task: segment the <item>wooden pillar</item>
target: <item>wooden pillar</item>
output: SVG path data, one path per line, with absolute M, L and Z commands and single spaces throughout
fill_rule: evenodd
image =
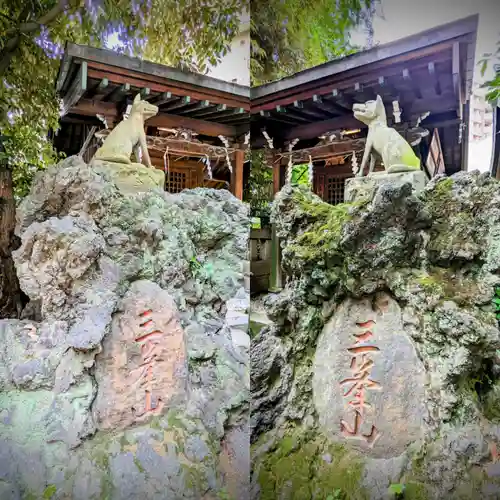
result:
M 462 144 L 461 143 L 462 152 L 461 157 L 462 155 L 461 167 L 460 165 L 462 171 L 468 171 L 469 142 L 470 124 L 470 101 L 466 101 L 463 106 L 463 117 Z
M 281 265 L 281 250 L 280 241 L 278 237 L 275 224 L 272 224 L 271 247 L 271 260 L 270 283 L 269 292 L 276 293 L 282 290 L 283 286 L 282 281 L 283 281 Z M 281 183 L 280 173 L 281 171 L 281 162 L 275 163 L 276 155 L 272 155 L 273 177 L 273 190 L 274 196 L 279 192 Z
M 231 175 L 231 191 L 233 195 L 237 198 L 241 200 L 243 199 L 243 171 L 245 151 L 241 150 L 236 150 L 234 156 L 233 171 Z
M 491 165 L 490 169 L 492 176 L 499 180 L 500 180 L 500 99 L 493 106 L 493 133 L 492 150 Z
M 270 155 L 270 156 L 272 164 L 273 180 L 273 194 L 275 195 L 280 191 L 281 183 L 280 184 L 281 179 L 280 175 L 281 167 L 281 162 L 279 162 L 275 163 L 276 159 L 276 154 Z

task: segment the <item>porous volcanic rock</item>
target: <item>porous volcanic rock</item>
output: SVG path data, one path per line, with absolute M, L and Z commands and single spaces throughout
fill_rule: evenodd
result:
M 22 242 L 14 257 L 21 287 L 31 300 L 21 320 L 0 320 L 0 498 L 105 499 L 214 499 L 237 495 L 244 483 L 245 460 L 227 460 L 228 449 L 241 440 L 241 429 L 248 428 L 249 396 L 248 353 L 244 321 L 249 299 L 244 286 L 243 262 L 247 259 L 249 220 L 246 206 L 228 192 L 199 188 L 174 195 L 155 188 L 122 191 L 107 173 L 105 163 L 96 169 L 73 156 L 37 175 L 29 195 L 18 206 L 16 231 Z
M 286 282 L 283 291 L 266 297 L 267 315 L 274 323 L 262 329 L 251 342 L 252 387 L 252 496 L 257 499 L 388 498 L 391 484 L 404 488 L 404 498 L 417 499 L 468 498 L 500 498 L 500 484 L 497 464 L 500 435 L 500 331 L 492 302 L 500 282 L 500 183 L 485 174 L 475 172 L 435 177 L 421 192 L 415 193 L 410 183 L 396 185 L 382 184 L 365 200 L 330 206 L 303 187 L 284 186 L 273 203 L 273 219 L 281 239 Z

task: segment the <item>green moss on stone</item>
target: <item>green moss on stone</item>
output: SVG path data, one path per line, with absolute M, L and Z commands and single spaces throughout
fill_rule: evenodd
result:
M 249 323 L 249 328 L 250 338 L 255 338 L 266 325 L 265 324 L 250 320 Z
M 405 483 L 404 500 L 428 500 L 429 497 L 428 492 L 426 487 L 423 483 L 415 481 L 409 481 Z
M 310 216 L 316 220 L 310 226 L 308 231 L 299 236 L 293 244 L 289 246 L 289 250 L 293 253 L 296 258 L 315 262 L 323 260 L 327 257 L 331 259 L 335 257 L 335 253 L 338 249 L 342 236 L 342 230 L 345 224 L 352 219 L 351 210 L 354 205 L 346 203 L 332 206 L 325 203 L 310 203 L 305 209 Z M 339 254 L 338 259 L 339 265 L 343 259 Z
M 51 484 L 46 487 L 43 493 L 43 499 L 51 499 L 55 493 L 56 493 L 57 489 L 55 485 Z
M 444 292 L 443 284 L 436 276 L 432 276 L 427 274 L 421 274 L 416 280 L 418 284 L 422 287 L 423 291 L 427 294 L 442 296 Z
M 261 500 L 272 500 L 279 498 L 286 500 L 308 500 L 319 499 L 323 500 L 337 491 L 341 491 L 344 497 L 354 500 L 364 500 L 368 498 L 361 484 L 363 461 L 359 455 L 349 451 L 340 445 L 330 443 L 324 438 L 308 436 L 299 431 L 290 433 L 281 439 L 272 451 L 265 455 L 261 462 L 258 479 L 261 489 Z
M 427 295 L 436 295 L 443 300 L 447 300 L 455 302 L 458 306 L 474 305 L 479 293 L 477 281 L 472 277 L 464 276 L 463 272 L 454 272 L 452 269 L 439 267 L 430 267 L 427 271 L 417 274 L 415 280 Z
M 134 455 L 133 459 L 134 463 L 135 464 L 137 468 L 140 473 L 144 473 L 145 471 L 145 470 L 141 463 L 140 464 L 140 460 Z

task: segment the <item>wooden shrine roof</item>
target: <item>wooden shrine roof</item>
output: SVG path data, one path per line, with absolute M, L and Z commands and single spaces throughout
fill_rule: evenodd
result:
M 68 43 L 55 86 L 63 102 L 62 123 L 74 123 L 99 124 L 96 114 L 105 117 L 109 125 L 121 120 L 122 115 L 137 93 L 141 93 L 143 98 L 159 107 L 159 114 L 147 121 L 146 126 L 154 128 L 171 128 L 175 127 L 193 130 L 201 136 L 237 138 L 247 133 L 249 128 L 250 92 L 249 87 L 223 81 L 218 79 L 149 62 L 119 54 L 109 50 L 99 49 Z
M 447 24 L 309 69 L 278 81 L 256 87 L 251 89 L 251 115 L 252 147 L 261 147 L 266 143 L 261 130 L 265 130 L 273 138 L 275 147 L 295 139 L 308 140 L 317 138 L 325 133 L 349 129 L 363 129 L 367 127 L 352 116 L 352 105 L 372 99 L 379 93 L 386 105 L 388 118 L 392 126 L 392 102 L 397 99 L 402 109 L 401 126 L 415 126 L 419 117 L 426 112 L 430 112 L 430 116 L 421 122 L 421 127 L 448 129 L 448 138 L 454 135 L 457 143 L 464 105 L 471 93 L 478 15 Z M 457 152 L 449 154 L 448 163 L 459 169 L 461 158 Z

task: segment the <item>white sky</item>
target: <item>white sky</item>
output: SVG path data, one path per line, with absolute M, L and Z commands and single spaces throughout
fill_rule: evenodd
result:
M 479 14 L 479 20 L 476 47 L 476 64 L 481 58 L 485 52 L 496 52 L 496 44 L 500 39 L 500 0 L 382 0 L 379 12 L 383 17 L 377 15 L 374 21 L 374 41 L 383 44 L 450 22 L 475 14 Z M 490 166 L 492 140 L 490 138 L 477 143 L 469 142 L 469 170 L 478 169 L 482 171 L 488 171 Z M 483 81 L 480 74 L 480 68 L 477 64 L 474 75 L 474 80 L 478 82 Z M 484 78 L 491 78 L 494 72 L 491 63 Z M 362 43 L 363 35 L 353 35 L 353 40 Z

